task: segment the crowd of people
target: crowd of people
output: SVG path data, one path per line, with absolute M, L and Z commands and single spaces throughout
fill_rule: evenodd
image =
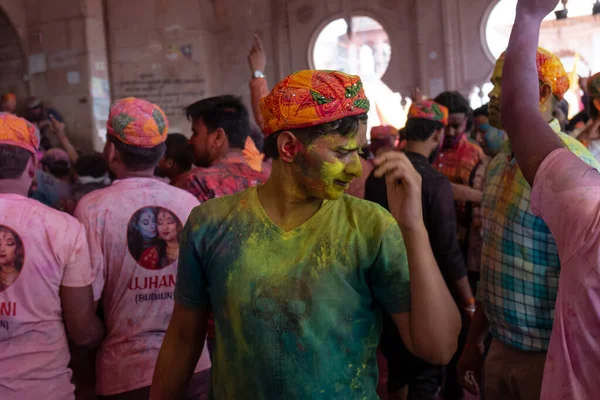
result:
M 373 127 L 367 140 L 367 113 L 370 107 L 360 77 L 336 71 L 300 70 L 269 89 L 264 73 L 268 58 L 257 36 L 249 54 L 251 102 L 250 111 L 239 97 L 226 95 L 200 100 L 184 109 L 191 126 L 191 137 L 169 131 L 168 118 L 159 106 L 138 98 L 120 99 L 111 106 L 103 154 L 82 152 L 71 143 L 63 115 L 36 98 L 28 98 L 23 118 L 16 115 L 18 97 L 8 92 L 0 101 L 0 399 L 360 399 L 461 400 L 465 390 L 485 400 L 521 399 L 594 400 L 600 361 L 596 329 L 600 327 L 599 229 L 600 183 L 600 73 L 580 81 L 586 103 L 571 122 L 563 100 L 570 78 L 556 55 L 538 47 L 540 21 L 557 5 L 557 0 L 519 0 L 509 47 L 495 65 L 490 103 L 474 111 L 459 92 L 445 92 L 430 100 L 414 90 L 405 128 Z

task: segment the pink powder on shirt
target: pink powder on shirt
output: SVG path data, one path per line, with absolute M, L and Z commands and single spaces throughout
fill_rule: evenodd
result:
M 600 342 L 597 337 L 600 330 L 600 173 L 586 164 L 568 150 L 560 149 L 550 154 L 539 168 L 532 191 L 532 211 L 544 219 L 556 239 L 561 263 L 561 271 L 554 323 L 546 364 L 541 398 L 545 400 L 585 400 L 597 397 L 598 385 L 598 372 L 600 368 Z
M 19 271 L 12 283 L 0 286 L 0 399 L 42 399 L 51 394 L 53 398 L 74 399 L 74 388 L 71 382 L 71 372 L 68 367 L 70 356 L 62 314 L 62 308 L 59 293 L 60 286 L 81 287 L 90 285 L 93 280 L 87 243 L 83 226 L 73 217 L 45 206 L 37 201 L 13 194 L 0 194 L 0 232 L 13 232 L 0 238 L 0 263 L 11 264 Z
M 87 195 L 78 204 L 75 215 L 85 226 L 89 242 L 93 268 L 96 274 L 94 289 L 96 298 L 101 298 L 108 335 L 99 350 L 97 360 L 97 394 L 106 396 L 122 393 L 150 385 L 159 351 L 174 307 L 173 295 L 177 270 L 177 259 L 169 256 L 168 249 L 178 247 L 181 231 L 192 209 L 199 204 L 198 200 L 187 192 L 154 179 L 144 178 L 132 178 L 118 181 L 110 186 Z M 195 372 L 210 368 L 207 351 L 204 352 Z

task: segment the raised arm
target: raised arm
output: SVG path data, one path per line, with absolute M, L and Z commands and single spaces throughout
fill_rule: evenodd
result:
M 386 176 L 389 208 L 399 225 L 405 242 L 409 267 L 411 300 L 411 312 L 392 315 L 407 348 L 417 356 L 431 363 L 442 365 L 447 364 L 456 351 L 457 340 L 461 325 L 460 315 L 441 274 L 431 249 L 428 234 L 423 221 L 421 199 L 421 177 L 404 154 L 399 152 L 388 152 L 375 159 L 375 177 Z
M 262 131 L 264 125 L 264 121 L 260 109 L 260 100 L 269 94 L 268 84 L 264 77 L 260 78 L 255 77 L 254 74 L 257 71 L 261 71 L 264 75 L 267 62 L 267 57 L 262 45 L 259 35 L 255 35 L 253 45 L 248 56 L 248 61 L 252 76 L 250 81 L 251 101 L 251 105 L 254 117 L 257 124 Z
M 507 133 L 520 168 L 527 181 L 532 185 L 538 169 L 545 158 L 554 150 L 563 147 L 558 137 L 549 126 L 540 113 L 539 108 L 540 90 L 536 62 L 536 54 L 538 45 L 541 22 L 558 5 L 558 0 L 518 0 L 515 24 L 514 24 L 505 58 L 503 70 L 501 103 L 502 123 Z

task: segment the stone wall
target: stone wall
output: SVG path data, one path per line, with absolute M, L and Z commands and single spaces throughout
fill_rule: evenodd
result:
M 468 95 L 473 85 L 481 85 L 490 75 L 492 66 L 481 39 L 481 23 L 492 0 L 129 0 L 26 0 L 22 1 L 0 0 L 0 4 L 14 25 L 25 56 L 25 75 L 29 72 L 25 89 L 49 102 L 66 115 L 71 134 L 79 146 L 101 148 L 108 101 L 129 96 L 144 97 L 161 105 L 168 114 L 173 131 L 189 133 L 189 125 L 182 112 L 183 107 L 200 98 L 230 93 L 249 99 L 248 81 L 250 76 L 246 58 L 254 33 L 261 34 L 270 62 L 266 71 L 270 85 L 297 69 L 310 67 L 309 56 L 313 41 L 321 26 L 340 16 L 367 15 L 376 19 L 384 26 L 390 38 L 392 50 L 391 64 L 383 79 L 394 90 L 406 96 L 415 85 L 431 96 L 447 89 L 457 89 Z

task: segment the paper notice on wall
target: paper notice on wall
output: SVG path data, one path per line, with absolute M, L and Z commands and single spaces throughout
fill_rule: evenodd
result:
M 80 73 L 77 71 L 71 71 L 67 72 L 67 82 L 70 84 L 79 84 L 80 82 Z
M 34 53 L 29 56 L 29 73 L 32 74 L 43 73 L 47 70 L 45 53 Z
M 438 96 L 440 94 L 445 91 L 445 82 L 443 78 L 434 78 L 429 81 L 429 92 L 430 98 L 434 98 Z

